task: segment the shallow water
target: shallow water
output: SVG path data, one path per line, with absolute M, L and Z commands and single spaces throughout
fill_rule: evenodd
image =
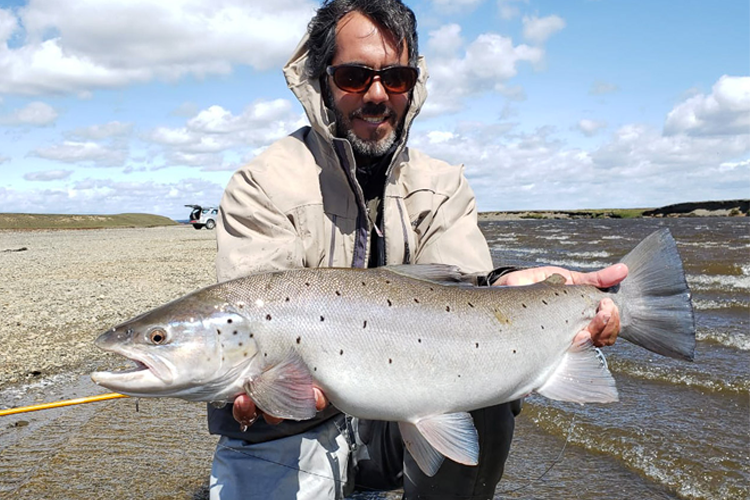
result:
M 657 227 L 669 227 L 677 240 L 694 298 L 699 340 L 694 364 L 666 359 L 621 342 L 605 351 L 620 392 L 620 402 L 607 405 L 580 405 L 555 402 L 536 396 L 529 397 L 517 422 L 517 430 L 505 476 L 496 493 L 496 499 L 745 499 L 750 497 L 750 428 L 750 362 L 750 261 L 750 220 L 718 218 L 708 219 L 537 221 L 512 221 L 483 223 L 496 263 L 524 266 L 553 263 L 586 270 L 614 263 Z M 172 400 L 144 400 L 125 399 L 0 418 L 0 498 L 17 499 L 160 498 L 205 499 L 212 453 L 217 439 L 206 432 L 204 405 Z M 93 366 L 82 366 L 78 372 L 45 378 L 30 385 L 0 388 L 0 402 L 3 407 L 91 395 L 102 391 L 87 378 Z M 400 499 L 398 492 L 357 494 L 355 498 Z

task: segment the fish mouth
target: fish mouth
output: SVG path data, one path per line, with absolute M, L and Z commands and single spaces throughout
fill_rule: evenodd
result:
M 166 365 L 150 363 L 143 359 L 132 356 L 124 356 L 133 364 L 125 369 L 110 371 L 98 371 L 91 374 L 92 380 L 97 384 L 120 393 L 135 396 L 141 396 L 150 394 L 157 390 L 161 390 L 172 383 L 173 377 L 171 372 Z

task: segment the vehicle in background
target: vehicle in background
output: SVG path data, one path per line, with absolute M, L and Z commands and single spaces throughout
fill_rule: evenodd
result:
M 209 230 L 213 230 L 216 225 L 216 221 L 218 213 L 218 207 L 211 206 L 189 205 L 184 205 L 192 209 L 189 222 L 195 229 L 199 230 L 204 227 Z

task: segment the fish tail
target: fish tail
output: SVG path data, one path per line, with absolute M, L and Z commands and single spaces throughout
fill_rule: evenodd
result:
M 665 228 L 651 234 L 621 260 L 629 269 L 628 277 L 621 283 L 618 291 L 614 298 L 620 310 L 621 322 L 620 336 L 633 343 L 659 354 L 670 357 L 692 361 L 694 357 L 695 341 L 695 324 L 690 291 L 686 281 L 681 259 L 677 250 L 676 243 L 669 230 Z

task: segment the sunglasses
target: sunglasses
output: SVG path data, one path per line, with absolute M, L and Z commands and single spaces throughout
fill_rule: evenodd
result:
M 375 77 L 379 76 L 381 83 L 387 92 L 398 94 L 405 93 L 413 89 L 419 76 L 418 68 L 407 66 L 393 66 L 385 69 L 377 70 L 365 66 L 353 64 L 345 64 L 336 66 L 327 66 L 326 73 L 331 76 L 336 86 L 343 91 L 353 93 L 365 93 L 369 88 Z

